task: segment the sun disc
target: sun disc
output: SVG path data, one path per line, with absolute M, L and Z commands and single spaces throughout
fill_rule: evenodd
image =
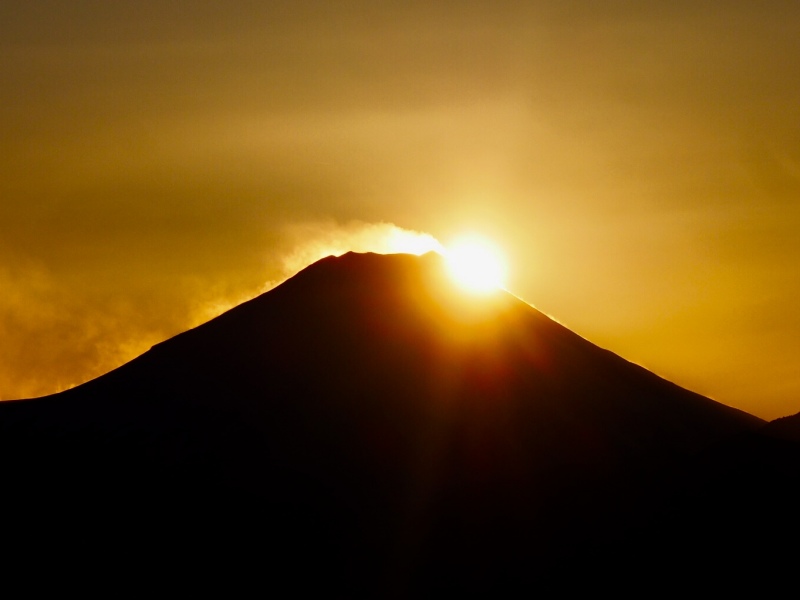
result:
M 446 252 L 447 268 L 452 279 L 462 288 L 473 293 L 487 293 L 502 288 L 505 282 L 506 270 L 505 262 L 500 252 L 492 245 L 483 239 L 471 237 L 462 239 L 449 246 Z

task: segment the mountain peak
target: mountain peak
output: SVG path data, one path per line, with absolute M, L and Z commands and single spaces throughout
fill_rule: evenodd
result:
M 612 482 L 644 472 L 657 472 L 724 438 L 760 426 L 761 420 L 681 388 L 585 340 L 507 292 L 470 297 L 447 280 L 441 255 L 347 254 L 318 261 L 274 289 L 154 348 L 135 360 L 91 382 L 51 397 L 0 405 L 0 456 L 24 457 L 6 479 L 25 494 L 3 500 L 19 515 L 29 511 L 41 524 L 41 498 L 63 498 L 65 486 L 79 491 L 66 509 L 71 523 L 89 524 L 104 549 L 106 522 L 94 515 L 95 498 L 108 498 L 114 512 L 147 515 L 137 526 L 157 537 L 185 521 L 175 538 L 184 552 L 218 552 L 235 544 L 196 531 L 197 524 L 211 522 L 221 531 L 254 531 L 254 542 L 278 544 L 288 572 L 299 574 L 306 563 L 330 577 L 392 578 L 398 557 L 413 556 L 414 577 L 440 577 L 439 572 L 480 573 L 474 560 L 499 574 L 513 562 L 542 565 L 558 543 L 583 533 L 580 523 L 600 510 L 599 490 L 613 490 Z M 163 498 L 171 498 L 173 509 L 163 509 Z

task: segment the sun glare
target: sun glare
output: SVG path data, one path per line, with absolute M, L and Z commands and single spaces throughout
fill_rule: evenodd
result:
M 385 238 L 384 243 L 388 252 L 397 253 L 406 253 L 418 255 L 424 254 L 430 251 L 442 252 L 442 246 L 432 235 L 412 231 L 395 228 Z
M 506 272 L 506 266 L 504 258 L 497 248 L 485 240 L 477 237 L 462 238 L 447 247 L 445 254 L 449 274 L 459 286 L 473 293 L 488 293 L 502 288 L 505 282 Z

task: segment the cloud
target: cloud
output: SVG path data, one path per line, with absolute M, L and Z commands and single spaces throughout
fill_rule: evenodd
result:
M 284 237 L 291 248 L 282 258 L 282 265 L 285 276 L 290 276 L 321 258 L 332 255 L 338 256 L 349 251 L 359 252 L 424 254 L 429 251 L 442 251 L 442 245 L 430 234 L 401 228 L 391 223 L 384 222 L 372 223 L 355 221 L 345 224 L 340 224 L 333 222 L 320 222 L 290 225 L 284 230 Z
M 146 328 L 125 305 L 111 299 L 100 300 L 66 288 L 43 265 L 25 263 L 0 269 L 0 289 L 4 290 L 0 300 L 0 400 L 37 396 L 59 391 L 99 375 L 141 352 L 140 340 L 144 337 Z
M 275 286 L 317 260 L 329 255 L 339 255 L 348 251 L 385 253 L 404 252 L 419 254 L 442 248 L 437 240 L 428 234 L 404 229 L 390 223 L 337 222 L 325 221 L 287 225 L 272 246 L 264 249 L 263 272 L 242 274 L 234 269 L 228 272 L 176 273 L 165 279 L 162 269 L 133 270 L 123 280 L 106 278 L 90 271 L 65 273 L 49 269 L 44 263 L 18 258 L 0 263 L 0 375 L 0 400 L 40 396 L 57 392 L 99 376 L 142 354 L 153 345 L 190 328 L 201 324 Z M 76 276 L 84 285 L 75 285 Z

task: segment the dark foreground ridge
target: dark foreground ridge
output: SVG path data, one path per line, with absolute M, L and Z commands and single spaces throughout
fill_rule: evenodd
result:
M 440 256 L 351 254 L 319 261 L 275 289 L 163 344 L 101 378 L 51 397 L 0 404 L 5 547 L 16 558 L 35 555 L 37 567 L 81 576 L 88 568 L 109 570 L 122 578 L 149 581 L 164 578 L 203 586 L 208 579 L 259 582 L 263 590 L 306 589 L 335 595 L 418 596 L 441 592 L 486 593 L 574 583 L 574 572 L 614 585 L 644 577 L 673 581 L 704 578 L 720 586 L 712 564 L 766 569 L 765 546 L 774 544 L 778 527 L 765 521 L 797 500 L 799 442 L 790 425 L 762 429 L 762 420 L 679 387 L 588 342 L 506 292 L 482 297 L 465 297 L 445 280 Z M 784 554 L 769 552 L 770 570 Z

